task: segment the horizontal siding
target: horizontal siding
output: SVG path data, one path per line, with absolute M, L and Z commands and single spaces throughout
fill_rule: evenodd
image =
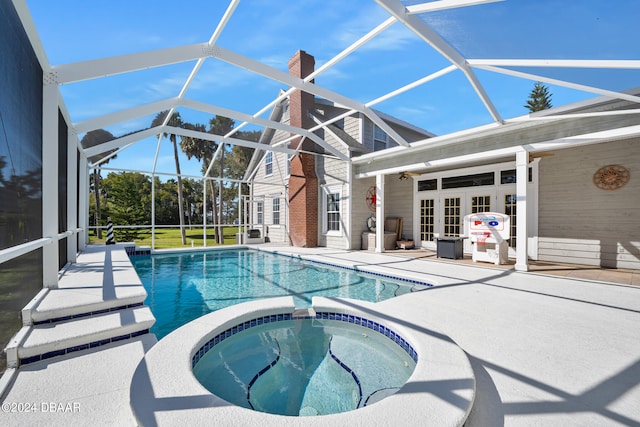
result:
M 375 186 L 375 178 L 368 178 L 364 179 L 354 179 L 352 187 L 353 191 L 352 202 L 352 217 L 351 219 L 353 232 L 351 236 L 351 249 L 361 249 L 361 234 L 368 231 L 366 224 L 366 221 L 368 217 L 376 214 L 368 208 L 365 198 L 368 190 L 371 186 Z
M 398 217 L 402 218 L 403 222 L 402 236 L 406 239 L 412 239 L 413 233 L 413 180 L 400 181 L 397 174 L 386 176 L 385 185 L 385 196 L 386 194 L 385 209 L 386 217 Z
M 355 140 L 358 141 L 360 140 L 360 126 L 361 122 L 359 114 L 354 116 L 349 116 L 344 119 L 344 131 Z
M 268 226 L 269 230 L 268 235 L 270 242 L 275 243 L 289 243 L 288 236 L 286 232 L 286 228 L 283 224 L 278 226 Z
M 540 163 L 539 222 L 539 260 L 565 262 L 607 267 L 640 269 L 640 179 L 640 139 L 633 139 L 555 151 L 553 156 L 542 159 Z M 631 179 L 627 185 L 617 190 L 607 191 L 597 188 L 593 182 L 593 175 L 600 167 L 618 164 L 630 170 Z

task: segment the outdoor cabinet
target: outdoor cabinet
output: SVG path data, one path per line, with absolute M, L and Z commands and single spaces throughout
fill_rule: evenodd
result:
M 463 238 L 457 237 L 441 237 L 436 239 L 437 258 L 445 258 L 454 259 L 463 258 Z

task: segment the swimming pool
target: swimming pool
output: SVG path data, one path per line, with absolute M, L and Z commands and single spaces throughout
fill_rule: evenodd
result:
M 234 249 L 135 256 L 131 257 L 131 261 L 148 294 L 145 304 L 150 307 L 157 321 L 151 331 L 160 339 L 177 328 L 205 314 L 239 303 L 268 297 L 293 296 L 296 307 L 309 308 L 313 296 L 350 298 L 372 302 L 377 302 L 412 292 L 426 289 L 429 284 L 366 274 L 358 271 L 250 249 Z
M 231 403 L 263 412 L 293 416 L 308 416 L 332 414 L 349 411 L 375 403 L 396 392 L 403 386 L 415 368 L 417 357 L 410 345 L 403 340 L 401 344 L 389 339 L 389 333 L 385 336 L 383 326 L 368 328 L 359 324 L 365 321 L 350 315 L 351 323 L 334 319 L 343 316 L 326 314 L 315 318 L 308 317 L 265 323 L 252 327 L 245 321 L 247 328 L 229 337 L 224 332 L 204 346 L 205 352 L 194 364 L 193 371 L 196 378 L 211 392 Z

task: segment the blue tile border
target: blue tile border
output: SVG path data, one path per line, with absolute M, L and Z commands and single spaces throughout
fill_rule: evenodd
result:
M 151 255 L 151 249 L 149 248 L 145 248 L 141 249 L 135 246 L 125 246 L 124 248 L 126 253 L 129 257 L 134 256 L 144 256 Z
M 70 320 L 102 314 L 118 311 L 131 308 L 140 307 L 144 305 L 143 301 L 138 303 L 130 304 L 121 306 L 104 309 L 72 315 L 55 318 L 34 322 L 33 323 L 34 326 L 45 324 L 55 323 Z
M 362 401 L 363 394 L 362 390 L 362 386 L 359 379 L 354 371 L 350 368 L 344 363 L 335 355 L 331 349 L 331 345 L 333 337 L 332 335 L 329 345 L 329 353 L 332 359 L 338 363 L 346 372 L 350 374 L 352 378 L 358 386 L 359 396 L 358 401 L 355 408 L 359 408 Z
M 19 362 L 20 366 L 43 360 L 79 351 L 102 346 L 111 343 L 141 336 L 149 333 L 149 329 L 145 329 L 128 334 L 96 341 L 89 343 L 53 351 L 39 355 L 20 359 Z
M 271 363 L 267 365 L 258 372 L 251 380 L 248 385 L 247 392 L 247 396 L 246 396 L 248 404 L 251 409 L 255 409 L 250 400 L 251 398 L 251 389 L 260 376 L 264 374 L 277 364 L 280 359 L 281 353 L 281 349 L 278 341 L 274 340 L 277 346 L 278 352 L 276 357 Z
M 235 334 L 259 325 L 280 321 L 291 320 L 315 319 L 322 320 L 334 320 L 357 325 L 368 328 L 385 336 L 394 342 L 402 349 L 417 363 L 418 359 L 418 354 L 413 347 L 402 336 L 391 329 L 381 324 L 368 319 L 350 314 L 327 312 L 319 312 L 314 316 L 294 316 L 289 313 L 265 316 L 249 320 L 225 330 L 216 335 L 199 348 L 193 355 L 191 359 L 192 370 L 203 356 L 216 345 Z
M 396 282 L 416 284 L 424 286 L 428 288 L 435 286 L 431 283 L 419 280 L 404 278 L 387 274 L 369 271 L 360 269 L 356 266 L 352 267 L 345 266 L 317 260 L 313 260 L 301 257 L 300 255 L 295 255 L 287 254 L 275 251 L 270 251 L 256 248 L 251 249 L 258 252 L 270 253 L 276 255 L 300 260 L 301 261 L 327 266 L 340 269 L 355 271 L 361 274 L 375 276 L 391 280 Z M 412 288 L 411 292 L 415 292 Z

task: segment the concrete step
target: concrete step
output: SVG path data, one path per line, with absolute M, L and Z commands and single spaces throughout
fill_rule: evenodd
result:
M 82 350 L 96 347 L 110 343 L 146 334 L 155 322 L 155 318 L 147 306 L 138 306 L 95 315 L 52 323 L 41 324 L 23 327 L 10 342 L 6 349 L 8 366 L 12 367 Z
M 77 262 L 69 266 L 60 276 L 57 287 L 52 289 L 43 289 L 38 294 L 22 311 L 23 324 L 27 325 L 68 320 L 75 317 L 89 316 L 102 313 L 109 310 L 130 308 L 142 304 L 147 296 L 146 291 L 130 262 L 124 248 L 117 245 L 105 247 L 91 248 L 79 256 Z
M 22 311 L 23 325 L 36 325 L 44 323 L 53 323 L 78 318 L 101 314 L 111 311 L 130 308 L 143 305 L 147 293 L 143 286 L 132 285 L 128 287 L 118 286 L 111 295 L 105 294 L 104 288 L 87 286 L 74 289 L 44 289 L 34 299 L 32 304 L 28 304 Z

